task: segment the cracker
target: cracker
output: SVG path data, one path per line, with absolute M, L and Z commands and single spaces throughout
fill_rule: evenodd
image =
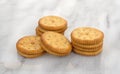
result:
M 44 33 L 37 32 L 36 33 L 37 36 L 40 36 Z
M 18 54 L 19 54 L 24 57 L 27 58 L 35 58 L 43 55 L 45 53 L 37 54 L 26 54 L 19 51 L 18 50 Z
M 65 28 L 58 30 L 46 30 L 42 28 L 39 26 L 37 27 L 39 31 L 43 32 L 52 31 L 60 33 L 60 32 L 64 32 L 67 28 L 66 26 Z
M 45 51 L 41 48 L 40 44 L 40 40 L 39 42 L 40 38 L 39 36 L 26 36 L 18 40 L 18 43 L 17 41 L 16 46 L 17 50 L 26 54 L 39 54 Z
M 67 54 L 71 52 L 72 48 L 71 44 L 65 36 L 59 33 L 50 31 L 48 32 L 44 32 L 46 33 L 42 34 L 41 38 L 41 42 L 45 47 L 46 45 L 46 48 L 52 51 L 62 54 Z
M 52 51 L 48 49 L 41 43 L 42 48 L 47 52 L 50 54 L 57 56 L 66 56 L 70 54 L 70 53 L 67 54 L 63 54 Z
M 37 36 L 41 36 L 44 32 L 39 31 L 37 26 L 36 30 L 36 34 Z M 57 32 L 63 34 L 64 36 L 64 32 Z
M 96 44 L 102 41 L 103 41 L 104 36 L 103 32 L 97 29 L 90 27 L 81 27 L 80 29 L 80 27 L 72 31 L 71 35 L 71 39 L 76 42 L 78 43 L 85 44 Z
M 89 52 L 93 51 L 92 52 L 94 51 L 98 51 L 101 47 L 102 49 L 102 46 L 95 48 L 82 48 L 77 46 L 73 46 L 74 49 L 75 47 L 75 49 L 83 51 Z
M 89 49 L 93 49 L 97 48 L 102 47 L 103 43 L 104 42 L 97 43 L 99 44 L 93 44 L 91 45 L 87 44 L 89 45 L 76 43 L 73 41 L 72 40 L 72 45 L 75 46 L 82 48 Z
M 46 16 L 42 18 L 41 18 L 38 23 L 40 27 L 44 28 L 42 29 L 51 30 L 59 30 L 64 28 L 67 27 L 67 21 L 64 19 L 58 16 Z
M 38 36 L 40 36 L 44 33 L 40 31 L 39 31 L 37 27 L 36 29 L 36 35 Z
M 81 55 L 88 56 L 94 56 L 100 54 L 102 52 L 102 48 L 97 51 L 93 52 L 92 51 L 90 52 L 81 51 L 77 49 L 73 49 L 74 52 Z

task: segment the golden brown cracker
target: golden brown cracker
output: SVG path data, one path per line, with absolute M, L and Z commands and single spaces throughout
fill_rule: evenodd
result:
M 48 32 L 44 32 L 46 33 L 42 34 L 41 39 L 41 43 L 45 46 L 50 50 L 55 52 L 63 54 L 67 54 L 71 52 L 72 48 L 71 44 L 65 36 L 59 33 L 50 31 Z
M 46 30 L 42 28 L 39 26 L 37 27 L 39 31 L 43 32 L 52 31 L 60 33 L 65 31 L 67 28 L 66 26 L 65 28 L 58 30 Z
M 52 51 L 47 48 L 41 43 L 42 48 L 47 52 L 50 54 L 57 56 L 65 56 L 70 54 L 71 53 L 65 54 L 59 53 Z
M 40 36 L 44 33 L 40 31 L 39 31 L 37 27 L 36 29 L 36 35 L 38 36 Z
M 16 47 L 18 51 L 28 54 L 39 54 L 45 51 L 41 48 L 40 44 L 40 40 L 39 42 L 40 38 L 39 36 L 26 36 L 18 40 L 17 44 L 16 42 Z
M 101 46 L 102 47 L 92 48 L 82 48 L 77 46 L 73 46 L 73 48 L 83 51 L 89 52 L 93 51 L 91 52 L 96 51 L 97 51 L 101 48 L 103 47 Z
M 51 30 L 59 30 L 64 28 L 67 27 L 67 21 L 64 19 L 58 16 L 46 16 L 42 18 L 41 18 L 38 23 L 40 27 L 44 28 L 42 29 Z
M 91 49 L 94 48 L 92 49 L 102 47 L 103 43 L 104 42 L 97 43 L 99 44 L 93 44 L 91 45 L 87 44 L 89 45 L 85 44 L 75 43 L 76 42 L 72 41 L 72 45 L 75 46 L 82 48 L 90 49 L 91 47 Z
M 96 44 L 102 41 L 103 41 L 104 36 L 103 32 L 97 29 L 90 27 L 80 27 L 72 31 L 71 35 L 71 39 L 76 42 L 78 43 L 85 44 Z
M 97 51 L 93 52 L 89 52 L 81 51 L 77 49 L 73 49 L 74 52 L 81 55 L 89 56 L 93 56 L 97 55 L 102 52 L 102 48 Z
M 18 50 L 18 54 L 19 54 L 24 57 L 27 58 L 35 58 L 43 55 L 45 53 L 35 54 L 26 54 L 19 51 Z
M 44 32 L 40 31 L 37 26 L 36 30 L 36 34 L 37 36 L 41 36 Z M 64 35 L 64 32 L 57 32 L 59 33 Z M 47 32 L 47 31 L 46 30 L 46 32 Z M 54 31 L 53 30 L 53 32 L 54 32 Z

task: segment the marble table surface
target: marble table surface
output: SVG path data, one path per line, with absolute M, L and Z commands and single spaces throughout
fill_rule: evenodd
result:
M 0 0 L 0 74 L 120 74 L 120 23 L 120 1 L 118 0 Z M 37 58 L 31 59 L 27 59 L 22 57 L 17 54 L 15 45 L 17 40 L 22 37 L 28 35 L 35 35 L 35 29 L 38 24 L 37 25 L 38 19 L 46 15 L 58 15 L 65 18 L 68 22 L 68 28 L 65 33 L 65 35 L 70 41 L 70 34 L 72 30 L 78 27 L 83 26 L 90 26 L 95 27 L 103 31 L 105 35 L 103 48 L 103 52 L 99 55 L 91 57 L 84 56 L 78 55 L 74 53 L 71 53 L 71 55 L 64 57 L 59 57 L 53 56 L 49 54 L 45 54 L 44 56 Z

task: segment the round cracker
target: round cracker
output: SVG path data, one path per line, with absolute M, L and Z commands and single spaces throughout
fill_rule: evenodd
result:
M 44 33 L 40 31 L 39 31 L 37 27 L 36 29 L 36 35 L 38 36 L 40 36 Z
M 42 34 L 41 38 L 41 42 L 45 47 L 46 45 L 46 48 L 54 52 L 56 52 L 62 54 L 67 54 L 71 52 L 72 48 L 71 44 L 65 36 L 59 33 L 50 31 L 48 32 L 44 32 L 46 33 Z
M 46 16 L 42 18 L 41 18 L 38 23 L 40 27 L 44 28 L 42 29 L 51 30 L 59 30 L 64 28 L 67 27 L 67 21 L 64 19 L 58 16 Z
M 47 52 L 50 54 L 57 56 L 66 56 L 70 54 L 70 53 L 67 54 L 63 54 L 52 51 L 48 49 L 41 43 L 42 48 Z
M 64 32 L 67 28 L 66 26 L 65 28 L 58 30 L 46 30 L 42 28 L 39 26 L 37 27 L 39 31 L 43 32 L 52 31 L 60 33 L 60 32 Z
M 93 52 L 89 52 L 81 51 L 77 49 L 73 49 L 74 52 L 81 55 L 88 56 L 94 56 L 100 54 L 102 52 L 102 48 L 97 51 Z
M 40 40 L 39 42 L 40 38 L 39 36 L 26 36 L 18 40 L 18 43 L 17 41 L 16 46 L 17 50 L 26 54 L 39 54 L 45 51 L 41 48 L 40 44 Z
M 71 35 L 71 39 L 76 42 L 78 43 L 85 44 L 96 44 L 102 41 L 103 41 L 104 36 L 103 32 L 97 29 L 90 27 L 80 27 L 72 31 Z
M 19 54 L 24 57 L 27 58 L 35 58 L 43 55 L 45 53 L 35 54 L 26 54 L 19 51 L 18 50 L 18 54 Z
M 80 48 L 91 49 L 95 49 L 101 47 L 102 47 L 103 43 L 104 42 L 97 43 L 99 44 L 95 44 L 89 45 L 88 43 L 88 45 L 77 43 L 73 41 L 72 40 L 72 45 L 75 46 L 79 47 Z
M 76 46 L 74 46 L 72 47 L 78 50 L 89 52 L 91 52 L 98 51 L 101 47 L 102 49 L 102 46 L 95 48 L 83 48 Z
M 44 32 L 40 31 L 37 26 L 36 30 L 36 34 L 37 36 L 41 36 Z M 64 32 L 57 32 L 63 34 L 64 36 Z M 46 30 L 46 32 L 47 32 L 47 31 Z

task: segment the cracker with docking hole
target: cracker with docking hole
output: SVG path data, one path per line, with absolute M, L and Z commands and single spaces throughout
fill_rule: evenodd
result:
M 45 47 L 51 51 L 62 54 L 67 54 L 71 52 L 72 48 L 71 44 L 67 38 L 63 35 L 59 33 L 50 31 L 48 32 L 44 32 L 46 33 L 42 34 L 41 38 L 41 42 Z
M 102 52 L 102 48 L 97 51 L 93 52 L 89 52 L 81 51 L 77 49 L 73 49 L 74 52 L 81 55 L 88 56 L 94 56 L 100 54 Z
M 18 43 L 17 41 L 16 46 L 17 50 L 23 53 L 28 54 L 40 54 L 44 52 L 45 51 L 41 48 L 40 44 L 40 40 L 39 42 L 40 38 L 39 36 L 26 36 L 18 40 Z
M 42 18 L 41 18 L 38 23 L 41 28 L 48 30 L 59 30 L 64 28 L 67 27 L 67 21 L 64 19 L 58 16 L 46 16 Z
M 103 32 L 97 29 L 90 27 L 80 27 L 72 31 L 71 35 L 71 39 L 76 42 L 78 43 L 85 44 L 96 44 L 102 41 L 103 41 L 104 36 Z

